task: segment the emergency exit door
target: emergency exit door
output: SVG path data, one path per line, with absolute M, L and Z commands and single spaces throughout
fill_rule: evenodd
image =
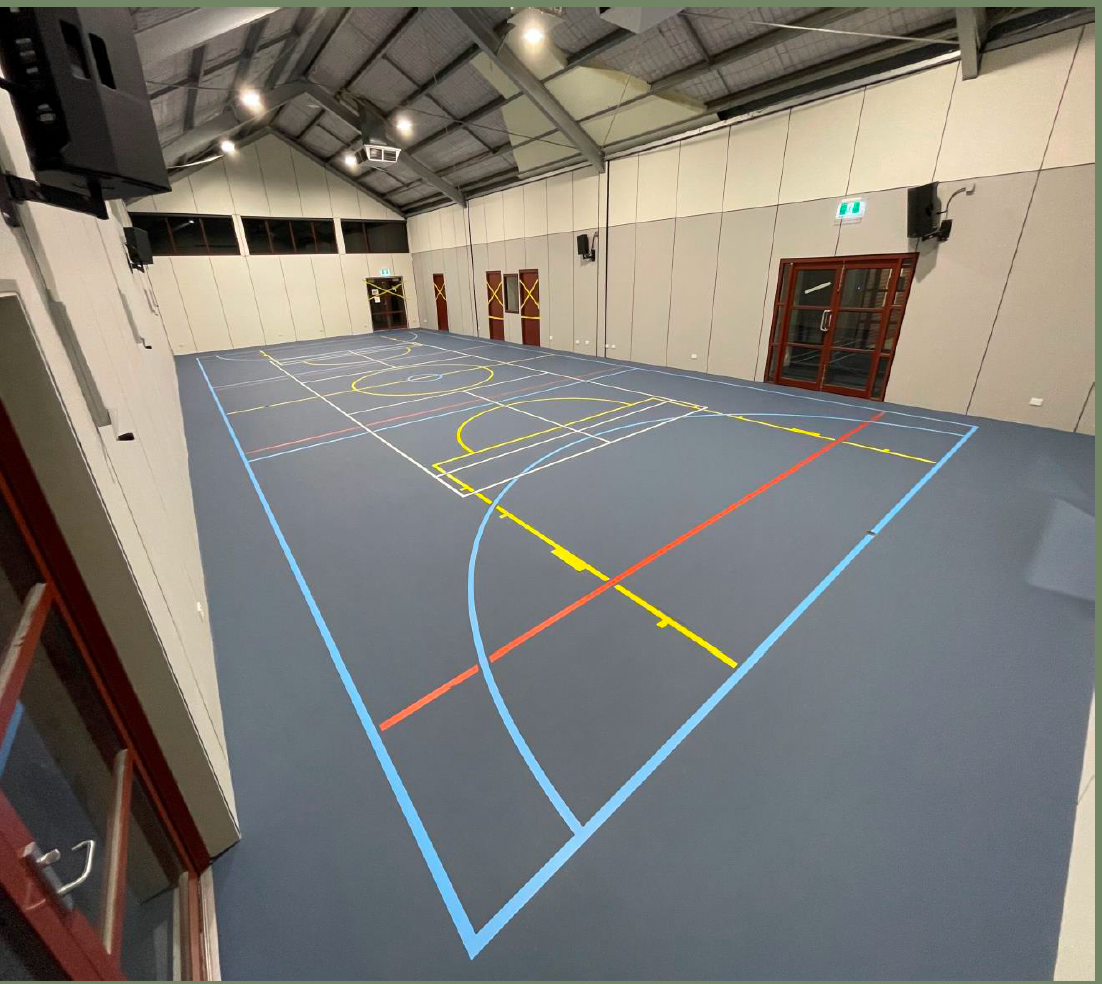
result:
M 540 346 L 540 338 L 539 274 L 537 269 L 519 270 L 519 282 L 521 297 L 520 308 L 522 343 L 526 345 Z
M 487 298 L 487 313 L 490 338 L 496 340 L 504 340 L 504 311 L 502 275 L 500 271 L 487 271 L 486 276 Z
M 443 274 L 434 273 L 432 277 L 434 291 L 438 330 L 449 332 L 448 312 L 445 279 Z
M 765 380 L 779 384 L 877 400 L 883 400 L 910 290 L 917 253 L 782 260 L 779 270 Z

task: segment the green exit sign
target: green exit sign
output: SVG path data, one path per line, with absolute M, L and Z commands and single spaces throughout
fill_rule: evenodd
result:
M 845 199 L 839 202 L 836 212 L 836 220 L 853 222 L 861 220 L 864 216 L 866 209 L 866 202 L 862 199 Z
M 380 268 L 380 276 L 387 277 L 391 276 L 391 272 L 390 268 Z

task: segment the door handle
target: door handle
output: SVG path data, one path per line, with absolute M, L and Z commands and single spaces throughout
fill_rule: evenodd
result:
M 829 330 L 829 318 L 830 312 L 828 308 L 822 312 L 819 330 L 824 333 Z
M 57 847 L 41 855 L 36 844 L 32 841 L 24 851 L 24 857 L 31 861 L 41 884 L 59 900 L 63 898 L 84 883 L 90 877 L 94 863 L 95 841 L 90 838 L 76 844 L 70 849 L 75 852 L 86 848 L 86 855 L 84 867 L 80 875 L 68 883 L 61 885 L 55 884 L 57 875 L 46 876 L 45 869 L 56 863 L 62 857 Z

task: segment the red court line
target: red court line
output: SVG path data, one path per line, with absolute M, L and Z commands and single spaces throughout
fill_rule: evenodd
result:
M 490 662 L 498 660 L 509 652 L 656 560 L 784 480 L 833 448 L 844 442 L 884 415 L 880 412 L 843 435 L 830 442 L 730 505 L 721 510 L 650 554 L 569 605 L 544 620 L 489 655 Z M 479 669 L 477 663 L 378 725 L 380 731 L 384 731 L 444 694 L 453 687 L 477 673 Z
M 391 417 L 371 422 L 370 426 L 374 427 L 378 425 L 459 408 L 478 405 L 484 402 L 476 399 Z M 359 427 L 350 427 L 268 446 L 246 452 L 246 454 L 254 454 L 266 451 L 274 450 L 298 444 L 355 431 Z M 538 384 L 502 395 L 506 399 L 544 388 L 551 388 Z M 601 372 L 593 373 L 578 378 L 583 379 L 602 374 L 603 370 Z

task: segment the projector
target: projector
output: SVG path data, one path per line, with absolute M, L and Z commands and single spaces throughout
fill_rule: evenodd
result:
M 366 144 L 355 153 L 357 164 L 380 168 L 387 168 L 398 162 L 401 152 L 401 148 L 378 142 L 372 142 Z

